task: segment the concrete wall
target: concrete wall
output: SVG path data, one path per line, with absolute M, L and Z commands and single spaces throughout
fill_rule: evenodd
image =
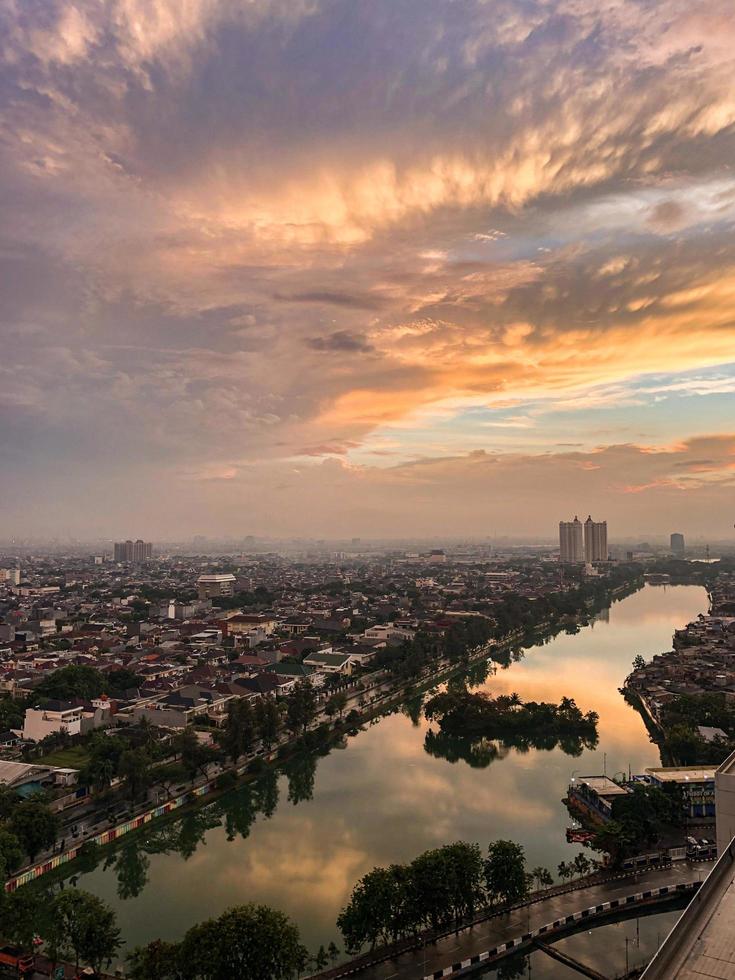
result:
M 723 854 L 735 836 L 735 753 L 732 753 L 722 764 L 715 774 L 715 805 L 718 854 Z

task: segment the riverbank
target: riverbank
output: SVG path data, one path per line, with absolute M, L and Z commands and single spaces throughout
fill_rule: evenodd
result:
M 401 684 L 395 698 L 364 706 L 373 717 L 354 737 L 342 738 L 330 750 L 302 753 L 272 764 L 258 781 L 242 780 L 235 789 L 208 802 L 202 800 L 148 824 L 100 851 L 94 861 L 68 864 L 30 887 L 42 889 L 72 875 L 76 884 L 114 906 L 128 949 L 156 938 L 178 941 L 188 925 L 223 911 L 227 906 L 254 900 L 282 910 L 298 923 L 305 943 L 313 950 L 332 941 L 342 945 L 334 923 L 355 882 L 373 867 L 408 862 L 420 852 L 453 840 L 513 839 L 525 847 L 528 867 L 543 865 L 555 873 L 558 862 L 573 860 L 580 847 L 566 841 L 568 814 L 559 801 L 573 772 L 602 773 L 605 752 L 609 773 L 632 765 L 634 772 L 659 764 L 658 755 L 637 715 L 617 693 L 635 653 L 663 649 L 673 630 L 705 608 L 704 592 L 699 588 L 644 589 L 625 599 L 576 634 L 563 629 L 555 638 L 511 657 L 497 650 L 479 651 L 472 683 L 495 694 L 517 691 L 525 698 L 558 701 L 563 694 L 574 696 L 581 708 L 600 710 L 599 748 L 571 756 L 560 747 L 550 750 L 498 748 L 480 765 L 429 752 L 425 739 L 430 727 L 418 711 L 418 698 L 405 700 Z M 482 681 L 489 652 L 507 664 Z M 440 682 L 432 676 L 422 686 Z M 461 663 L 452 666 L 461 676 Z
M 653 740 L 658 744 L 665 762 L 678 765 L 717 765 L 735 749 L 735 713 L 730 704 L 735 689 L 732 672 L 732 659 L 735 654 L 735 582 L 726 570 L 708 583 L 709 610 L 675 632 L 671 646 L 648 661 L 639 656 L 620 691 L 641 715 Z
M 221 776 L 230 771 L 241 782 L 255 782 L 260 775 L 252 766 L 264 765 L 278 770 L 304 751 L 297 739 L 284 737 L 271 752 L 256 751 L 237 766 L 217 766 L 187 788 L 154 805 L 143 805 L 124 819 L 114 823 L 95 821 L 86 833 L 73 842 L 60 853 L 50 854 L 17 872 L 6 884 L 6 889 L 13 890 L 51 873 L 63 871 L 64 877 L 75 869 L 67 866 L 80 858 L 84 844 L 106 849 L 128 835 L 150 830 L 153 822 L 181 816 L 193 807 L 200 807 L 213 801 L 225 791 Z M 321 745 L 322 750 L 351 731 L 395 710 L 426 691 L 491 659 L 503 663 L 521 643 L 527 644 L 531 641 L 525 630 L 520 628 L 500 643 L 493 642 L 480 646 L 458 660 L 445 659 L 435 662 L 411 682 L 389 677 L 384 671 L 366 676 L 374 681 L 370 686 L 352 690 L 345 712 L 358 711 L 360 720 L 350 724 L 338 721 L 330 726 Z M 544 644 L 568 630 L 571 622 L 553 624 L 543 623 L 536 627 L 534 637 L 537 643 Z M 635 581 L 625 583 L 608 591 L 606 608 L 639 591 L 643 583 Z M 579 623 L 600 611 L 587 609 L 576 618 Z M 326 719 L 322 713 L 313 727 L 317 728 Z

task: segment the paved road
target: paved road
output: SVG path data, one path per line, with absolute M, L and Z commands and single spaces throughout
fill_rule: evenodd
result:
M 361 980 L 417 980 L 456 962 L 502 944 L 519 935 L 579 910 L 655 887 L 704 879 L 711 869 L 711 864 L 691 865 L 687 862 L 678 862 L 670 868 L 652 871 L 556 896 L 502 916 L 496 917 L 447 937 L 421 950 L 402 954 L 395 959 L 363 969 L 352 975 Z

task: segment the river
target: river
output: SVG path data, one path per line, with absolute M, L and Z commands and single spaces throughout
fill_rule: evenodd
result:
M 564 841 L 569 818 L 562 801 L 570 776 L 634 771 L 661 764 L 640 717 L 617 692 L 637 653 L 647 658 L 670 648 L 672 632 L 708 609 L 705 589 L 693 586 L 646 586 L 574 635 L 564 634 L 525 651 L 522 659 L 488 677 L 483 686 L 494 693 L 517 691 L 523 699 L 554 700 L 572 696 L 582 709 L 599 712 L 599 746 L 572 758 L 561 750 L 502 750 L 483 768 L 430 755 L 424 748 L 427 723 L 414 712 L 398 712 L 378 720 L 313 765 L 304 760 L 288 774 L 274 774 L 255 791 L 245 788 L 219 803 L 123 843 L 92 870 L 75 874 L 78 885 L 100 896 L 115 906 L 127 948 L 157 938 L 179 939 L 190 925 L 241 902 L 260 901 L 285 911 L 298 923 L 304 941 L 311 950 L 334 939 L 341 946 L 335 919 L 358 878 L 374 866 L 407 861 L 428 848 L 459 839 L 486 844 L 497 838 L 511 838 L 524 845 L 529 866 L 542 865 L 552 870 L 581 849 Z

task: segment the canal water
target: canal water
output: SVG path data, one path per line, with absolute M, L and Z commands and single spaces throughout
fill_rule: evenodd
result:
M 324 757 L 301 760 L 286 773 L 273 774 L 254 788 L 242 788 L 219 802 L 121 844 L 92 869 L 76 873 L 76 883 L 110 902 L 116 909 L 127 948 L 159 937 L 175 941 L 195 922 L 216 915 L 229 906 L 250 901 L 261 902 L 283 910 L 298 923 L 304 942 L 312 951 L 331 940 L 341 944 L 335 920 L 356 881 L 374 866 L 407 861 L 426 849 L 459 839 L 487 844 L 497 838 L 510 838 L 524 845 L 529 867 L 541 865 L 553 870 L 581 849 L 564 840 L 569 817 L 561 801 L 571 776 L 634 771 L 661 763 L 639 716 L 617 692 L 638 653 L 646 658 L 670 648 L 672 632 L 708 609 L 705 589 L 692 586 L 648 586 L 618 603 L 589 626 L 524 651 L 521 658 L 489 675 L 481 686 L 494 694 L 516 692 L 524 699 L 557 701 L 563 696 L 573 697 L 582 709 L 599 712 L 599 745 L 574 756 L 557 747 L 550 750 L 486 745 L 469 753 L 459 747 L 425 746 L 428 726 L 414 706 L 376 721 Z

